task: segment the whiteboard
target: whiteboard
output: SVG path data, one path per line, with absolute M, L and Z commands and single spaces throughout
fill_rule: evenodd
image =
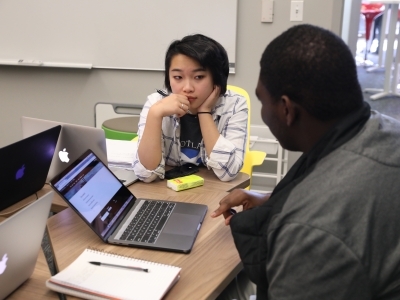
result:
M 21 60 L 39 62 L 43 62 L 42 66 L 72 66 L 82 64 L 88 64 L 96 68 L 151 70 L 164 70 L 164 59 L 167 48 L 172 41 L 183 37 L 188 34 L 201 33 L 215 39 L 223 45 L 227 50 L 232 72 L 235 66 L 236 44 L 237 0 L 62 0 L 0 0 L 0 65 Z

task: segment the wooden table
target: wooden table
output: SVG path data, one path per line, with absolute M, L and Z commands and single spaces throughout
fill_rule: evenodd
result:
M 43 299 L 47 300 L 54 299 L 59 299 L 58 294 L 48 289 L 45 285 L 46 280 L 50 278 L 51 274 L 43 252 L 44 251 L 40 250 L 35 268 L 33 273 L 30 278 L 26 281 L 16 290 L 5 299 L 10 300 L 14 300 L 37 299 Z
M 194 174 L 204 178 L 204 184 L 203 186 L 183 191 L 177 192 L 171 189 L 167 188 L 167 180 L 158 180 L 154 182 L 148 183 L 141 182 L 137 182 L 128 187 L 131 192 L 137 197 L 147 197 L 147 198 L 160 195 L 160 190 L 162 191 L 161 195 L 166 196 L 174 196 L 182 194 L 202 194 L 206 192 L 214 191 L 219 192 L 229 192 L 237 188 L 247 188 L 250 184 L 250 175 L 240 172 L 234 180 L 227 182 L 220 181 L 212 171 L 204 167 L 200 167 L 199 172 Z
M 57 270 L 63 270 L 82 253 L 85 248 L 92 247 L 122 255 L 126 255 L 141 259 L 177 266 L 182 268 L 180 279 L 164 299 L 215 299 L 242 268 L 241 263 L 230 232 L 230 228 L 225 226 L 222 218 L 213 219 L 209 216 L 218 206 L 218 201 L 228 193 L 226 192 L 215 192 L 193 193 L 187 192 L 174 193 L 174 196 L 169 196 L 164 193 L 168 189 L 165 187 L 150 195 L 160 198 L 163 194 L 163 199 L 186 202 L 200 203 L 208 205 L 208 211 L 201 229 L 190 254 L 185 254 L 112 245 L 105 244 L 82 220 L 73 210 L 69 208 L 49 218 L 47 228 Z M 147 193 L 142 191 L 140 197 Z M 71 297 L 67 299 L 75 299 Z
M 163 200 L 167 196 L 175 196 L 183 194 L 188 195 L 192 195 L 203 194 L 212 191 L 221 192 L 219 191 L 229 192 L 237 188 L 247 188 L 250 184 L 250 178 L 248 174 L 240 172 L 234 180 L 227 182 L 220 181 L 212 171 L 205 168 L 206 167 L 201 167 L 199 172 L 195 174 L 203 177 L 205 182 L 203 186 L 183 191 L 177 192 L 167 188 L 167 180 L 159 180 L 149 183 L 145 183 L 140 181 L 133 184 L 128 187 L 131 192 L 138 198 L 159 199 L 161 196 Z M 68 204 L 56 194 L 54 198 L 51 211 L 58 213 L 64 209 L 68 208 Z M 52 188 L 47 186 L 50 190 Z
M 48 190 L 44 189 L 37 191 L 37 195 L 33 194 L 18 202 L 0 211 L 0 217 L 6 218 L 17 212 L 23 208 L 27 206 L 48 192 Z
M 6 218 L 17 212 L 28 205 L 35 201 L 53 189 L 47 184 L 44 187 L 35 194 L 33 194 L 18 202 L 0 211 L 0 217 Z M 63 210 L 68 207 L 67 203 L 59 197 L 54 197 L 50 210 L 50 212 L 57 213 Z

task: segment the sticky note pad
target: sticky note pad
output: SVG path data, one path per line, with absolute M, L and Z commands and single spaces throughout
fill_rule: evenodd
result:
M 197 175 L 190 175 L 182 177 L 181 177 L 168 180 L 167 183 L 167 187 L 172 189 L 176 191 L 180 191 L 196 187 L 201 186 L 204 184 L 204 179 L 201 177 Z

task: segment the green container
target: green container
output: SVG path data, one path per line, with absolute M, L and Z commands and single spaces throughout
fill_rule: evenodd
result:
M 136 137 L 137 137 L 137 133 L 129 132 L 123 132 L 115 130 L 110 129 L 106 127 L 102 126 L 102 128 L 105 132 L 105 136 L 107 139 L 126 140 L 130 141 Z

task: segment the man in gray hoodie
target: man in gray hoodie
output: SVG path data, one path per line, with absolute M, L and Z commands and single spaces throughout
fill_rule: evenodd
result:
M 400 299 L 400 182 L 400 122 L 370 109 L 364 100 L 358 80 L 354 58 L 345 43 L 330 31 L 307 24 L 292 27 L 273 40 L 264 51 L 260 64 L 261 68 L 256 93 L 262 105 L 261 115 L 264 121 L 283 147 L 292 151 L 301 151 L 303 154 L 269 196 L 244 190 L 235 190 L 220 201 L 220 205 L 211 216 L 216 217 L 222 214 L 230 228 L 247 276 L 256 285 L 257 299 L 361 299 Z M 237 206 L 243 206 L 243 212 L 234 214 L 231 209 Z

